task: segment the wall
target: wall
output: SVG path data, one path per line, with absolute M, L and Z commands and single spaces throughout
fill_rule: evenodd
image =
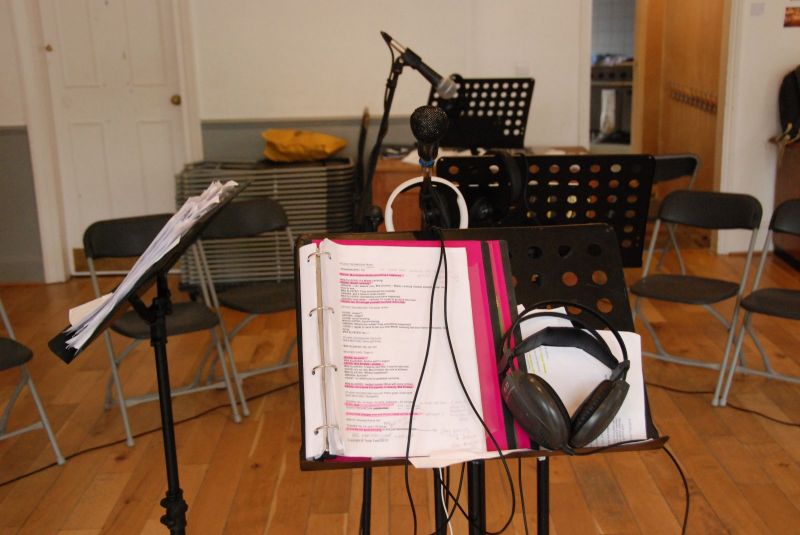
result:
M 776 147 L 767 140 L 780 132 L 777 98 L 780 83 L 784 75 L 800 63 L 800 28 L 782 28 L 784 7 L 794 4 L 781 0 L 752 1 L 734 0 L 730 31 L 729 60 L 724 131 L 722 149 L 720 186 L 722 190 L 750 194 L 758 198 L 764 209 L 762 227 L 766 229 L 773 206 L 774 184 L 777 155 Z M 747 243 L 746 233 L 738 232 L 721 234 L 718 244 L 718 251 L 724 253 L 746 250 Z M 759 241 L 757 247 L 764 243 Z
M 442 75 L 457 72 L 466 77 L 533 76 L 536 82 L 526 144 L 588 145 L 588 101 L 590 0 L 563 2 L 556 0 L 509 0 L 501 3 L 457 0 L 424 1 L 354 0 L 345 4 L 304 0 L 288 2 L 194 0 L 191 5 L 199 91 L 200 117 L 207 123 L 223 121 L 229 128 L 253 120 L 358 118 L 366 105 L 374 118 L 381 116 L 384 87 L 390 64 L 390 55 L 378 32 L 384 30 L 411 48 Z M 413 109 L 427 101 L 429 84 L 418 74 L 407 69 L 400 78 L 392 116 L 409 116 Z M 586 129 L 580 125 L 581 113 L 585 113 Z
M 0 79 L 0 282 L 31 282 L 44 280 L 42 255 L 28 137 L 22 95 L 20 72 L 9 0 L 0 0 L 0 68 L 2 72 Z

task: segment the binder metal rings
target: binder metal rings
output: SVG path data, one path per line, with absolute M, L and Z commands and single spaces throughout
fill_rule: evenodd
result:
M 327 425 L 318 426 L 318 427 L 314 429 L 314 434 L 317 435 L 321 429 L 338 429 L 338 425 L 329 425 L 325 424 Z
M 311 371 L 311 375 L 315 375 L 317 369 L 322 368 L 333 368 L 335 372 L 339 370 L 338 369 L 336 365 L 332 364 L 322 364 L 320 365 L 314 366 Z
M 308 312 L 308 316 L 310 316 L 315 312 L 319 311 L 320 310 L 328 310 L 332 313 L 334 313 L 334 311 L 333 307 L 327 306 L 319 306 L 313 308 Z
M 317 252 L 313 252 L 308 255 L 306 261 L 309 262 L 312 256 L 316 256 L 318 257 L 322 255 L 327 255 L 330 261 L 330 259 L 332 259 L 330 252 L 324 251 L 315 251 Z

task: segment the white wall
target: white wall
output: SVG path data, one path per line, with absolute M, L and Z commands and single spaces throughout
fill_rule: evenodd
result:
M 20 126 L 25 124 L 24 107 L 22 97 L 20 75 L 15 38 L 15 34 L 12 22 L 10 0 L 0 0 L 0 72 L 3 72 L 0 76 L 0 126 Z
M 777 155 L 776 145 L 768 142 L 769 138 L 780 132 L 777 98 L 782 77 L 800 63 L 800 28 L 783 28 L 784 7 L 795 4 L 781 0 L 752 1 L 748 0 L 734 0 L 732 12 L 724 131 L 721 172 L 721 189 L 725 191 L 751 194 L 760 200 L 764 211 L 762 227 L 766 228 L 773 208 L 775 174 Z M 718 252 L 725 253 L 746 250 L 748 241 L 745 232 L 722 233 L 718 243 Z M 764 244 L 759 238 L 757 249 Z
M 366 105 L 374 116 L 380 116 L 385 82 L 389 72 L 390 55 L 378 32 L 382 29 L 413 50 L 443 76 L 456 72 L 466 77 L 532 76 L 536 79 L 527 145 L 588 145 L 588 120 L 591 0 L 564 2 L 560 0 L 506 0 L 500 3 L 478 0 L 352 0 L 345 2 L 298 0 L 292 2 L 255 0 L 192 0 L 193 39 L 195 44 L 201 116 L 202 120 L 333 117 L 358 117 Z M 408 115 L 427 100 L 429 84 L 417 73 L 407 69 L 400 78 L 392 115 Z M 579 124 L 583 112 L 586 125 Z

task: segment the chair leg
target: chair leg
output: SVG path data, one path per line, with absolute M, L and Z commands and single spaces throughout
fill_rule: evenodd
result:
M 751 313 L 746 312 L 742 327 L 740 329 L 735 346 L 729 369 L 727 371 L 727 375 L 725 379 L 724 386 L 721 392 L 716 391 L 712 401 L 712 405 L 725 407 L 727 403 L 727 399 L 732 383 L 732 379 L 738 365 L 738 361 L 742 351 L 743 341 L 751 320 Z M 723 364 L 727 364 L 725 361 Z
M 111 369 L 112 379 L 117 392 L 118 402 L 126 437 L 126 444 L 131 448 L 134 444 L 134 440 L 129 421 L 127 410 L 127 404 L 119 376 L 116 359 L 113 352 L 113 348 L 110 335 L 107 330 L 104 333 L 105 342 L 107 347 L 107 353 Z
M 231 335 L 225 333 L 223 324 L 221 325 L 223 344 L 228 356 L 233 376 L 240 402 L 242 406 L 242 411 L 244 416 L 249 416 L 250 414 L 249 407 L 243 390 L 242 379 L 237 369 L 234 356 L 230 342 Z M 220 361 L 224 360 L 224 355 L 220 353 Z M 221 366 L 225 367 L 221 362 Z M 252 316 L 248 316 L 250 319 Z
M 674 363 L 717 370 L 721 368 L 718 363 L 707 362 L 696 359 L 678 356 L 667 352 L 660 340 L 654 328 L 650 323 L 643 311 L 639 308 L 639 316 L 640 320 L 650 335 L 656 347 L 656 352 L 642 351 L 642 355 L 661 360 Z
M 105 410 L 108 410 L 114 405 L 113 390 L 114 383 L 113 376 L 110 374 L 106 384 L 104 407 Z M 114 358 L 115 366 L 118 368 L 125 359 L 133 350 L 139 344 L 139 340 L 135 340 L 130 343 L 126 347 L 119 355 L 115 355 Z M 111 347 L 110 342 L 107 347 Z M 110 352 L 113 354 L 113 348 Z
M 25 379 L 23 375 L 23 379 L 19 381 L 8 401 L 0 419 L 0 435 L 6 434 L 7 426 L 11 411 L 25 384 Z
M 726 368 L 728 364 L 730 352 L 732 348 L 736 329 L 736 323 L 738 316 L 738 305 L 734 311 L 728 331 L 725 349 L 722 362 L 719 373 L 717 383 L 712 400 L 712 405 L 717 405 L 720 401 L 720 397 L 722 392 Z M 729 376 L 730 378 L 737 367 L 738 351 L 732 360 L 731 358 Z
M 58 465 L 62 465 L 66 462 L 61 452 L 45 411 L 27 367 L 23 365 L 23 372 L 26 377 L 26 381 L 32 397 L 39 413 L 41 422 L 46 432 L 52 447 Z
M 225 357 L 215 328 L 210 329 L 210 330 L 213 341 L 217 349 L 218 354 L 220 355 L 219 361 L 223 374 L 227 392 L 231 406 L 233 418 L 236 423 L 241 422 L 241 417 L 239 413 L 233 390 L 231 384 L 231 380 L 225 360 Z

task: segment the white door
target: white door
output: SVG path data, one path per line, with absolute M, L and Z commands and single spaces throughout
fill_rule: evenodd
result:
M 82 234 L 89 224 L 98 220 L 170 211 L 174 210 L 174 176 L 184 164 L 184 154 L 176 45 L 170 0 L 39 0 L 47 53 L 67 230 L 67 242 L 70 249 L 82 248 Z

